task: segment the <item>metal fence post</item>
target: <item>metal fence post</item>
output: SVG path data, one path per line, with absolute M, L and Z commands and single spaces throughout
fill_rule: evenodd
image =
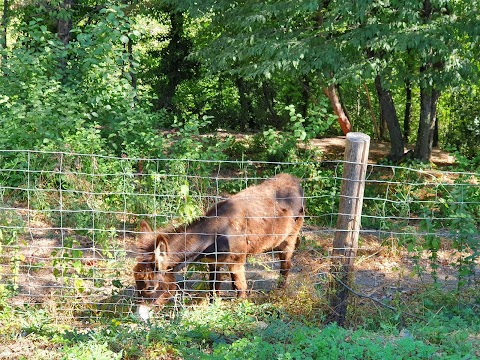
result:
M 331 322 L 335 322 L 340 325 L 344 324 L 347 313 L 347 305 L 349 290 L 354 278 L 353 266 L 358 246 L 358 241 L 365 183 L 365 179 L 370 143 L 370 137 L 364 133 L 351 132 L 346 135 L 345 161 L 343 172 L 337 224 L 333 243 L 332 262 L 330 271 L 331 279 L 329 286 L 329 299 L 332 311 Z

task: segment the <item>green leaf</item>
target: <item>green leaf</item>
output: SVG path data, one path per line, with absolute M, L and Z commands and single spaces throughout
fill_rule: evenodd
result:
M 83 269 L 83 265 L 81 261 L 80 260 L 76 260 L 73 264 L 73 269 L 74 269 L 76 273 L 80 274 L 81 273 Z
M 74 281 L 74 286 L 75 288 L 79 293 L 83 293 L 85 290 L 84 283 L 83 279 L 77 278 Z
M 180 193 L 183 197 L 187 197 L 189 194 L 189 186 L 186 184 L 185 184 L 180 187 Z
M 123 288 L 123 285 L 120 280 L 116 279 L 117 280 L 113 280 L 112 283 L 113 286 L 120 289 Z

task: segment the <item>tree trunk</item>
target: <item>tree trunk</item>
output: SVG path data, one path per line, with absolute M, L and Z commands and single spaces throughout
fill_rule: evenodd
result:
M 2 25 L 2 36 L 1 45 L 2 49 L 6 49 L 7 47 L 7 33 L 8 11 L 9 7 L 8 4 L 8 0 L 4 0 L 3 5 Z
M 438 116 L 436 116 L 435 123 L 433 138 L 432 148 L 437 148 L 439 145 L 439 120 Z
M 380 121 L 379 122 L 379 135 L 380 133 L 379 139 L 382 140 L 388 140 L 388 129 L 386 120 L 384 112 L 382 106 L 380 106 L 379 117 Z
M 364 88 L 366 93 L 368 106 L 371 116 L 374 129 L 374 134 L 375 134 L 374 138 L 379 140 L 380 138 L 380 131 L 379 126 L 376 119 L 374 111 L 372 106 L 370 94 L 367 86 L 365 82 L 364 84 Z
M 8 49 L 7 48 L 7 36 L 8 16 L 8 11 L 9 9 L 8 0 L 4 0 L 3 7 L 2 26 L 1 47 L 4 50 Z M 0 64 L 4 64 L 6 58 L 6 54 L 2 54 L 0 57 Z
M 303 118 L 306 118 L 308 114 L 308 110 L 310 94 L 310 89 L 309 82 L 308 78 L 305 76 L 300 80 L 300 84 L 301 88 L 300 89 L 301 97 L 300 110 L 299 108 L 301 115 L 302 113 Z
M 377 75 L 375 79 L 375 85 L 379 100 L 382 115 L 385 120 L 389 130 L 391 147 L 389 156 L 389 159 L 395 162 L 403 158 L 404 154 L 404 143 L 400 126 L 392 97 L 388 89 L 383 88 L 381 81 L 381 76 Z
M 174 109 L 173 101 L 177 88 L 183 81 L 191 79 L 196 76 L 199 65 L 196 61 L 188 59 L 190 53 L 193 46 L 192 40 L 185 34 L 184 27 L 185 19 L 183 13 L 176 10 L 174 5 L 166 5 L 160 10 L 168 14 L 170 21 L 170 29 L 167 37 L 168 41 L 168 45 L 161 50 L 159 55 L 160 61 L 158 68 L 157 67 L 158 80 L 155 88 L 158 95 L 158 100 L 156 105 L 156 109 Z M 164 40 L 164 36 L 160 37 Z
M 430 162 L 433 144 L 435 130 L 436 120 L 437 105 L 440 94 L 433 85 L 421 84 L 420 87 L 420 117 L 416 143 L 413 156 L 414 158 L 423 162 Z M 443 62 L 434 63 L 432 59 L 426 58 L 423 65 L 420 68 L 420 74 L 423 75 L 429 70 L 441 69 L 444 65 Z M 423 7 L 421 15 L 425 24 L 429 23 L 431 19 L 433 8 L 430 0 L 423 0 Z
M 248 92 L 247 85 L 244 79 L 238 76 L 235 81 L 239 93 L 240 113 L 240 130 L 244 131 L 248 129 L 251 123 L 251 116 L 253 107 L 251 101 L 248 96 Z
M 343 108 L 336 91 L 335 85 L 331 84 L 330 86 L 323 88 L 323 92 L 329 99 L 332 106 L 333 110 L 337 117 L 339 124 L 344 135 L 352 131 L 352 127 L 349 119 Z M 315 21 L 319 30 L 321 29 L 324 22 L 323 10 L 327 8 L 330 2 L 329 0 L 323 1 L 316 15 Z
M 351 117 L 345 105 L 344 99 L 343 98 L 340 84 L 338 84 L 336 88 L 338 96 L 340 103 L 340 104 L 345 115 L 347 119 L 351 120 Z
M 271 117 L 271 121 L 274 125 L 274 126 L 278 128 L 280 124 L 279 123 L 279 119 L 277 115 L 274 107 L 275 97 L 275 90 L 270 82 L 263 81 L 262 84 L 262 90 L 263 100 L 265 107 L 268 111 L 269 112 Z
M 420 117 L 416 143 L 414 153 L 414 158 L 424 162 L 430 162 L 433 143 L 434 131 L 436 119 L 436 108 L 440 93 L 434 89 L 426 89 L 425 87 L 421 87 L 420 92 Z
M 127 46 L 127 51 L 128 55 L 130 72 L 129 72 L 131 80 L 131 85 L 134 90 L 137 90 L 137 77 L 135 71 L 132 70 L 133 66 L 133 41 L 130 37 Z
M 334 84 L 323 88 L 324 93 L 329 99 L 331 103 L 333 110 L 337 116 L 340 126 L 344 135 L 351 131 L 352 131 L 351 124 L 349 120 L 342 107 L 341 103 L 337 94 L 336 89 Z
M 62 42 L 65 46 L 69 43 L 71 38 L 72 22 L 72 15 L 71 13 L 74 2 L 74 0 L 64 0 L 62 7 L 63 11 L 62 12 L 62 17 L 58 19 L 57 28 L 57 36 Z M 62 72 L 66 69 L 66 64 L 67 60 L 63 55 L 59 60 L 59 65 Z
M 183 47 L 184 43 L 182 40 L 184 28 L 184 18 L 182 13 L 169 8 L 167 9 L 171 25 L 169 33 L 169 43 L 163 50 L 161 54 L 162 60 L 162 75 L 166 76 L 166 81 L 157 85 L 157 92 L 159 95 L 157 106 L 158 109 L 172 109 L 173 105 L 173 99 L 177 87 L 182 80 L 182 76 L 181 72 L 184 59 L 187 54 L 185 49 Z
M 405 143 L 408 143 L 410 134 L 410 130 L 411 126 L 410 127 L 411 119 L 412 97 L 411 81 L 406 79 L 405 83 L 406 95 L 406 101 L 404 117 L 403 130 L 403 134 Z
M 68 44 L 71 38 L 72 22 L 71 14 L 71 10 L 74 4 L 74 0 L 64 0 L 62 8 L 64 9 L 63 14 L 67 14 L 67 18 L 59 18 L 57 26 L 57 33 L 58 37 L 64 45 Z

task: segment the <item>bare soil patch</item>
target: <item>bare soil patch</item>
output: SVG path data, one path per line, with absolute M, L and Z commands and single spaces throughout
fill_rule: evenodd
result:
M 377 237 L 368 234 L 362 236 L 355 265 L 355 288 L 368 296 L 383 299 L 414 292 L 422 287 L 433 283 L 434 278 L 427 251 L 416 260 L 407 251 Z M 47 224 L 36 222 L 35 227 L 29 234 L 28 245 L 21 248 L 22 258 L 18 280 L 19 294 L 13 300 L 14 304 L 37 303 L 51 304 L 56 301 L 65 301 L 63 292 L 70 290 L 61 288 L 66 285 L 64 277 L 54 277 L 52 262 L 52 251 L 61 245 L 58 233 L 49 230 Z M 288 282 L 289 288 L 307 284 L 322 291 L 326 286 L 331 264 L 331 255 L 333 239 L 333 231 L 329 229 L 318 229 L 306 226 L 302 232 L 302 241 L 294 254 L 293 265 Z M 133 236 L 129 236 L 126 251 L 127 257 L 121 260 L 124 270 L 120 280 L 125 288 L 112 297 L 111 279 L 102 287 L 87 286 L 83 294 L 78 292 L 70 305 L 81 311 L 83 305 L 85 310 L 108 311 L 115 311 L 115 304 L 134 303 L 134 285 L 131 269 L 134 264 L 135 253 Z M 277 288 L 279 263 L 275 255 L 270 253 L 249 257 L 246 271 L 250 291 L 254 298 L 256 293 L 267 293 Z M 181 291 L 179 301 L 188 301 L 208 297 L 206 268 L 201 266 L 187 269 L 176 275 Z M 446 240 L 438 254 L 439 260 L 436 264 L 436 277 L 439 284 L 446 289 L 454 289 L 458 283 L 458 273 L 454 266 L 456 256 Z M 226 298 L 234 297 L 229 277 L 226 273 L 223 277 L 222 296 Z M 480 263 L 478 263 L 475 274 L 469 279 L 473 283 L 480 281 Z M 103 277 L 101 267 L 94 271 L 99 280 Z M 82 260 L 84 264 L 93 258 L 89 256 Z M 94 253 L 84 247 L 85 255 Z M 126 312 L 123 304 L 121 311 Z M 106 279 L 111 273 L 105 273 Z
M 346 136 L 338 136 L 336 137 L 323 138 L 311 140 L 311 144 L 319 148 L 323 151 L 326 160 L 336 160 L 343 159 L 346 141 Z M 390 143 L 380 141 L 372 140 L 370 144 L 369 163 L 376 163 L 385 158 L 389 154 L 390 148 Z M 438 166 L 449 166 L 454 164 L 455 158 L 447 152 L 436 148 L 432 152 L 432 156 L 431 161 Z M 409 144 L 405 149 L 405 152 L 414 149 L 414 145 Z

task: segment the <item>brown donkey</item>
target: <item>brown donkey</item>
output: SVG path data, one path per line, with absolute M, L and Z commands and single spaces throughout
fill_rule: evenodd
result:
M 304 198 L 300 180 L 288 174 L 280 174 L 256 186 L 250 187 L 213 206 L 205 215 L 186 227 L 167 233 L 153 233 L 146 221 L 140 223 L 139 256 L 133 270 L 137 289 L 142 298 L 153 300 L 159 305 L 166 303 L 174 294 L 177 288 L 174 273 L 189 263 L 199 260 L 206 260 L 209 264 L 209 284 L 211 291 L 218 292 L 220 283 L 217 279 L 220 267 L 226 265 L 231 275 L 233 286 L 239 297 L 245 298 L 247 287 L 245 272 L 246 257 L 250 254 L 257 254 L 273 250 L 277 251 L 281 263 L 280 278 L 280 286 L 284 285 L 291 266 L 291 259 L 303 221 L 304 213 Z

